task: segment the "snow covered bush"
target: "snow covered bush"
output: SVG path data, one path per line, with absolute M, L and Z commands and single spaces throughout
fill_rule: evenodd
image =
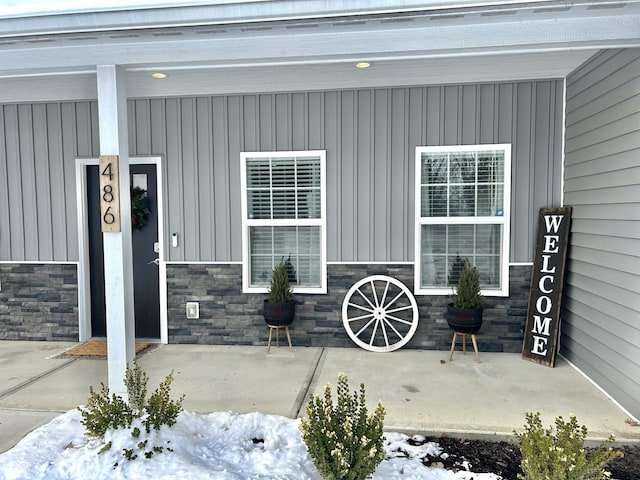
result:
M 522 480 L 600 480 L 609 478 L 609 473 L 604 468 L 607 463 L 616 458 L 622 456 L 621 452 L 614 451 L 610 446 L 614 439 L 613 435 L 605 442 L 588 454 L 583 445 L 587 434 L 587 427 L 579 426 L 575 416 L 571 414 L 569 422 L 565 422 L 562 417 L 556 417 L 555 422 L 555 434 L 552 428 L 543 429 L 539 413 L 526 413 L 526 424 L 522 433 L 514 432 L 516 442 L 522 453 L 521 467 L 524 473 L 518 477 Z
M 333 404 L 330 384 L 325 385 L 324 396 L 312 396 L 306 408 L 307 418 L 301 418 L 300 430 L 314 465 L 326 480 L 361 480 L 372 474 L 383 459 L 385 454 L 383 446 L 383 424 L 385 413 L 384 405 L 379 402 L 373 415 L 369 415 L 365 403 L 365 384 L 360 384 L 360 392 L 350 392 L 346 375 L 341 372 L 338 377 L 337 392 L 337 404 Z
M 129 428 L 133 419 L 133 415 L 130 407 L 122 398 L 115 394 L 110 397 L 108 387 L 101 383 L 101 389 L 99 393 L 94 390 L 92 385 L 89 389 L 90 393 L 85 409 L 78 407 L 82 414 L 83 419 L 82 424 L 85 428 L 88 436 L 96 438 L 102 438 L 109 429 Z
M 151 430 L 158 431 L 165 425 L 169 427 L 174 425 L 182 409 L 183 395 L 176 401 L 170 399 L 171 384 L 173 380 L 173 370 L 147 400 L 148 377 L 134 359 L 134 368 L 127 367 L 125 377 L 125 385 L 127 389 L 128 403 L 115 393 L 110 395 L 109 388 L 102 383 L 100 392 L 96 392 L 91 385 L 90 394 L 86 406 L 77 407 L 83 417 L 81 423 L 85 428 L 85 434 L 89 437 L 97 439 L 105 443 L 98 453 L 103 453 L 111 448 L 110 432 L 125 429 L 130 430 L 131 448 L 122 447 L 123 457 L 129 461 L 138 457 L 138 451 L 146 458 L 150 458 L 155 454 L 163 451 L 165 446 L 149 445 Z

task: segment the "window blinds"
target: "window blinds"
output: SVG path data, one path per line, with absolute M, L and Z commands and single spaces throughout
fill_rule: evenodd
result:
M 282 259 L 290 261 L 295 271 L 294 285 L 317 287 L 321 285 L 321 251 L 322 189 L 320 157 L 314 156 L 275 156 L 247 158 L 246 169 L 247 217 L 252 221 L 249 226 L 250 284 L 254 286 L 269 285 L 272 270 Z M 317 225 L 310 225 L 308 220 L 317 220 Z
M 501 150 L 448 151 L 422 152 L 420 170 L 420 214 L 422 218 L 420 229 L 421 274 L 420 283 L 423 288 L 453 287 L 458 280 L 451 274 L 466 257 L 479 269 L 482 288 L 498 288 L 500 284 L 503 224 L 505 176 L 505 153 Z

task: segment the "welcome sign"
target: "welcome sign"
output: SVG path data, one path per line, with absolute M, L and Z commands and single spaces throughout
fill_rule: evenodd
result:
M 563 208 L 540 208 L 535 254 L 522 355 L 527 359 L 553 368 L 555 361 L 560 319 L 560 310 L 571 216 L 571 207 Z

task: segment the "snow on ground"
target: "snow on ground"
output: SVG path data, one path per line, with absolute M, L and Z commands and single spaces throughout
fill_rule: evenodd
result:
M 139 424 L 142 433 L 139 438 L 133 439 L 129 430 L 109 431 L 105 439 L 113 444 L 105 453 L 98 453 L 104 444 L 85 437 L 80 412 L 75 410 L 66 413 L 28 435 L 12 449 L 0 455 L 0 480 L 17 480 L 128 479 L 190 479 L 243 480 L 256 479 L 289 480 L 322 480 L 308 455 L 298 429 L 299 421 L 278 416 L 255 413 L 244 414 L 226 413 L 198 414 L 182 411 L 175 425 L 147 435 Z M 389 452 L 395 452 L 399 446 L 408 454 L 408 458 L 399 458 L 392 453 L 380 465 L 373 476 L 374 480 L 418 479 L 437 480 L 496 480 L 501 478 L 494 474 L 466 472 L 453 472 L 442 469 L 424 467 L 420 461 L 427 453 L 436 454 L 442 453 L 437 444 L 429 443 L 419 447 L 409 445 L 406 441 L 409 437 L 399 433 L 387 433 L 385 449 Z M 122 449 L 131 449 L 140 456 L 134 460 L 124 460 Z M 153 446 L 162 447 L 163 451 L 152 455 L 150 459 L 144 458 L 144 451 L 152 451 Z M 136 445 L 146 439 L 148 444 L 140 451 Z

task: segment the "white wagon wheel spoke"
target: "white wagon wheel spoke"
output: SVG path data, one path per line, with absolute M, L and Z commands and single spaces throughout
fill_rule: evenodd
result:
M 370 284 L 374 294 L 376 298 L 376 304 L 378 307 L 385 304 L 384 303 L 384 302 L 387 297 L 387 293 L 389 290 L 389 281 L 384 287 L 384 291 L 382 295 L 382 299 L 378 302 L 378 292 L 376 291 L 375 284 L 373 280 L 371 280 Z
M 375 305 L 373 304 L 367 296 L 365 296 L 363 292 L 358 288 L 357 290 L 356 290 L 361 297 L 369 304 L 371 308 L 375 310 L 376 306 L 377 308 L 377 304 Z M 377 298 L 376 301 L 377 303 Z M 360 308 L 362 308 L 361 306 Z
M 367 350 L 377 352 L 389 352 L 402 347 L 409 341 L 415 332 L 418 322 L 418 311 L 417 304 L 410 290 L 401 282 L 391 277 L 380 275 L 374 275 L 363 279 L 355 283 L 347 293 L 343 302 L 342 314 L 345 330 L 354 343 Z
M 368 318 L 373 318 L 373 313 L 369 313 L 371 314 L 362 315 L 357 317 L 353 317 L 348 320 L 350 322 L 352 322 L 365 319 Z
M 404 292 L 402 291 L 395 296 L 386 306 L 387 308 L 391 306 L 394 303 L 400 298 L 404 295 Z
M 403 337 L 403 336 L 394 326 L 391 322 L 385 321 L 389 328 L 391 328 L 398 337 L 398 338 L 402 339 Z
M 349 302 L 349 306 L 352 307 L 357 308 L 364 311 L 368 312 L 372 314 L 375 309 L 375 307 L 369 308 L 365 306 Z
M 391 320 L 408 325 L 412 325 L 412 322 L 396 317 L 395 316 L 387 315 L 386 319 Z
M 385 343 L 386 347 L 389 348 L 389 341 L 387 331 L 385 325 L 386 321 L 381 321 L 380 324 L 381 328 L 383 332 Z
M 372 318 L 372 319 L 356 333 L 355 334 L 356 337 L 359 337 L 374 321 L 375 323 L 375 319 Z
M 412 308 L 411 304 L 407 306 L 401 307 L 395 309 L 391 309 L 387 310 L 387 313 L 393 313 L 402 311 L 407 310 Z
M 373 329 L 369 343 L 370 346 L 374 346 L 373 345 L 375 338 L 376 333 L 380 322 L 376 320 L 374 325 Z

